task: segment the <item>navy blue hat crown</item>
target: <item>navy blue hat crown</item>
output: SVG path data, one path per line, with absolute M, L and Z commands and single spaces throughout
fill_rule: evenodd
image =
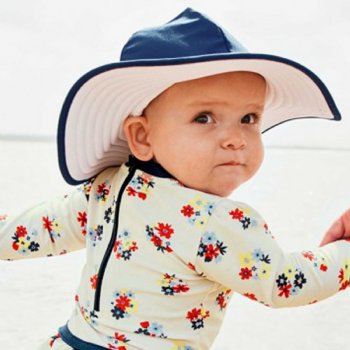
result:
M 190 8 L 187 8 L 175 18 L 164 25 L 143 30 L 138 31 L 134 33 L 125 45 L 121 54 L 121 61 L 126 61 L 156 59 L 172 59 L 197 56 L 202 56 L 231 53 L 244 53 L 249 52 L 233 36 L 206 16 Z

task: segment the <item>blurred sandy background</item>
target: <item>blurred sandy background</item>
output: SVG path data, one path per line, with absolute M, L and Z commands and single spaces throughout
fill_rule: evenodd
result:
M 185 7 L 190 6 L 207 13 L 231 32 L 250 50 L 272 53 L 288 57 L 308 66 L 323 79 L 331 91 L 344 118 L 341 123 L 317 120 L 292 122 L 272 130 L 263 137 L 267 146 L 265 163 L 258 175 L 234 194 L 233 199 L 247 202 L 259 210 L 269 223 L 280 244 L 288 251 L 312 248 L 317 245 L 328 226 L 350 203 L 350 185 L 348 181 L 350 170 L 350 101 L 348 97 L 348 83 L 350 76 L 350 50 L 347 44 L 350 31 L 350 3 L 344 0 L 326 1 L 295 1 L 289 4 L 275 0 L 242 2 L 238 1 L 130 1 L 126 2 L 67 0 L 38 1 L 15 0 L 0 3 L 0 33 L 2 52 L 0 56 L 0 86 L 2 97 L 0 107 L 0 189 L 0 212 L 17 213 L 31 205 L 70 190 L 59 175 L 54 138 L 59 111 L 64 97 L 75 80 L 89 69 L 118 59 L 120 48 L 132 32 L 142 27 L 155 25 L 168 21 Z M 35 349 L 40 342 L 54 333 L 70 314 L 75 288 L 84 259 L 84 251 L 61 257 L 13 262 L 0 262 L 0 350 Z M 330 350 L 350 348 L 350 296 L 348 291 L 318 304 L 296 309 L 271 310 L 239 296 L 233 298 L 222 330 L 214 346 L 214 350 L 232 349 L 247 350 L 307 349 Z

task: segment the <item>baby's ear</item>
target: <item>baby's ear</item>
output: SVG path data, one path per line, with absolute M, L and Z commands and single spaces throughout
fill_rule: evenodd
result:
M 151 145 L 148 140 L 148 122 L 146 117 L 142 116 L 130 116 L 125 119 L 123 126 L 123 130 L 127 140 L 130 149 L 133 155 L 140 160 L 145 161 L 151 160 L 153 157 L 153 151 Z

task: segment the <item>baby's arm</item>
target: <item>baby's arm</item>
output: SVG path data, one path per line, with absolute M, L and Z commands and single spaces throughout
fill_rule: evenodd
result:
M 326 233 L 322 240 L 319 246 L 323 246 L 329 243 L 337 241 L 343 239 L 350 239 L 350 209 L 349 209 L 343 213 L 340 218 L 336 220 Z
M 330 296 L 348 287 L 350 283 L 350 242 L 343 240 L 332 243 L 313 251 L 307 251 L 295 253 L 286 253 L 282 251 L 269 231 L 267 225 L 257 212 L 243 204 L 225 200 L 215 209 L 201 240 L 195 265 L 196 270 L 203 273 L 208 279 L 219 283 L 251 299 L 272 307 L 289 307 L 310 304 Z
M 7 260 L 57 255 L 80 249 L 84 247 L 85 237 L 85 228 L 87 217 L 87 192 L 89 187 L 88 184 L 76 189 L 70 194 L 45 203 L 40 204 L 24 212 L 16 217 L 12 218 L 4 216 L 0 216 L 0 259 Z

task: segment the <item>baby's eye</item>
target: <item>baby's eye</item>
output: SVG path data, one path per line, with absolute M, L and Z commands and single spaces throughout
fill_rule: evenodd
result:
M 259 118 L 256 114 L 252 113 L 248 113 L 250 114 L 246 114 L 243 118 L 242 116 L 241 123 L 244 124 L 253 124 L 257 123 L 257 122 Z
M 195 116 L 194 122 L 197 123 L 202 124 L 206 124 L 213 123 L 214 121 L 214 120 L 210 113 L 201 113 L 201 114 L 196 117 Z

